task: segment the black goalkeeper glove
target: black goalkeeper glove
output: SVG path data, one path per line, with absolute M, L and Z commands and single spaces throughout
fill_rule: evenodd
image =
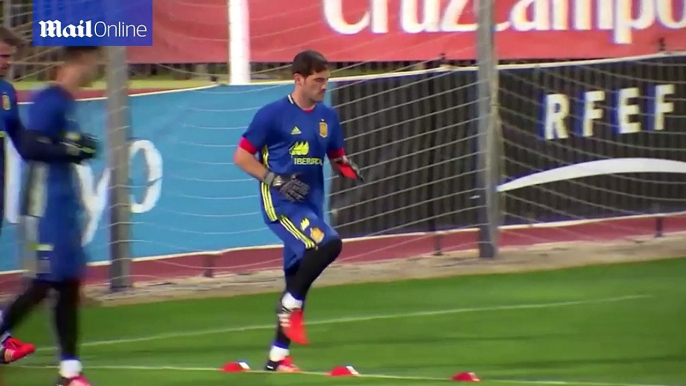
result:
M 296 175 L 286 176 L 279 175 L 269 170 L 264 177 L 263 182 L 269 186 L 278 189 L 281 194 L 287 199 L 294 202 L 298 201 L 302 201 L 309 191 L 309 186 L 296 178 Z
M 338 168 L 339 175 L 345 177 L 358 180 L 364 183 L 364 178 L 358 166 L 348 158 L 341 158 L 336 161 Z
M 78 163 L 94 158 L 98 152 L 98 140 L 92 135 L 75 132 L 67 132 L 62 140 L 62 144 L 66 147 L 68 154 L 73 157 L 74 161 Z

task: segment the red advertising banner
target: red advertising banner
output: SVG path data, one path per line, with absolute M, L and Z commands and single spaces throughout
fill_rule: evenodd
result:
M 476 54 L 476 20 L 473 0 L 249 0 L 250 60 L 257 62 L 288 62 L 301 49 L 310 48 L 322 51 L 331 61 L 367 61 L 426 60 L 436 58 L 443 54 L 450 59 L 473 59 Z M 686 50 L 686 0 L 496 0 L 495 16 L 498 30 L 496 40 L 497 56 L 502 59 L 598 58 L 631 56 L 655 53 L 661 50 Z M 168 0 L 155 3 L 154 47 L 130 49 L 132 62 L 227 62 L 227 0 Z
M 164 0 L 153 2 L 153 47 L 127 47 L 128 63 L 226 63 L 228 56 L 228 15 L 227 0 Z

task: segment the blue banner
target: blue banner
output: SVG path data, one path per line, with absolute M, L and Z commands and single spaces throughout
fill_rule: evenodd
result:
M 33 0 L 33 46 L 152 46 L 153 38 L 152 0 Z
M 233 164 L 233 154 L 241 135 L 259 108 L 290 93 L 293 85 L 218 86 L 202 89 L 156 93 L 130 97 L 132 129 L 129 147 L 130 156 L 132 256 L 146 257 L 278 244 L 279 240 L 266 228 L 260 212 L 259 183 Z M 77 168 L 85 205 L 83 239 L 91 261 L 107 261 L 109 257 L 109 219 L 108 188 L 111 174 L 106 165 L 106 156 Z M 15 225 L 18 221 L 18 202 L 22 163 L 9 142 L 5 141 L 8 148 L 8 188 L 5 213 L 6 219 L 0 243 L 0 271 L 18 269 Z M 78 102 L 77 118 L 83 130 L 96 135 L 104 142 L 106 138 L 106 100 L 98 99 Z M 325 164 L 325 178 L 330 179 L 330 167 Z M 25 120 L 26 105 L 20 105 L 20 112 Z

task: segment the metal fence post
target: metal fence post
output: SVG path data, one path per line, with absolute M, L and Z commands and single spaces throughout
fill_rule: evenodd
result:
M 474 5 L 477 16 L 478 26 L 476 35 L 478 72 L 477 77 L 477 121 L 478 129 L 477 186 L 479 198 L 479 253 L 481 258 L 496 258 L 498 251 L 498 224 L 500 216 L 498 205 L 497 189 L 498 181 L 498 162 L 496 98 L 497 88 L 497 61 L 495 53 L 495 27 L 494 16 L 495 0 L 477 0 Z
M 129 269 L 130 247 L 129 243 L 130 237 L 129 162 L 129 136 L 130 127 L 129 104 L 127 87 L 128 81 L 128 72 L 125 47 L 107 47 L 107 64 L 106 73 L 107 87 L 106 91 L 107 101 L 107 121 L 108 167 L 111 172 L 109 190 L 110 228 L 110 288 L 112 292 L 123 291 L 131 286 Z

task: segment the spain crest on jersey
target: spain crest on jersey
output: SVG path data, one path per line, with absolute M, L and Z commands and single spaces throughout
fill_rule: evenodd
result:
M 2 97 L 2 105 L 3 109 L 7 111 L 10 110 L 11 106 L 11 104 L 9 96 L 7 94 L 3 94 Z
M 326 122 L 322 121 L 319 124 L 319 133 L 321 137 L 326 138 L 328 134 L 328 126 Z
M 310 236 L 315 243 L 319 244 L 324 238 L 324 234 L 322 230 L 316 227 L 312 227 L 311 229 L 310 227 Z

